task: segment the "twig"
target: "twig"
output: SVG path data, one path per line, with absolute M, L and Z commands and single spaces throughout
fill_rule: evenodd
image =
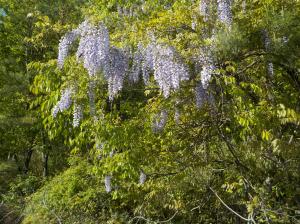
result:
M 257 223 L 252 219 L 249 219 L 242 216 L 235 211 L 226 204 L 219 196 L 210 186 L 209 188 L 215 195 L 226 208 L 234 214 L 240 218 L 245 221 L 255 223 L 253 224 Z
M 241 74 L 245 72 L 247 70 L 252 67 L 260 61 L 261 60 L 257 60 L 253 62 L 247 66 L 242 70 L 238 71 L 237 74 Z
M 197 209 L 199 209 L 199 210 L 210 200 L 211 196 L 211 194 L 209 194 L 209 196 L 207 200 L 206 200 L 204 204 L 203 201 L 205 200 L 202 200 L 201 204 L 191 209 L 191 211 L 193 211 Z
M 170 221 L 177 215 L 178 211 L 176 211 L 173 216 L 166 220 L 162 221 L 153 221 L 144 217 L 140 216 L 135 216 L 137 217 L 132 218 L 130 222 L 131 222 L 135 219 L 141 219 L 148 222 L 157 223 L 166 223 Z
M 219 134 L 223 140 L 226 144 L 229 151 L 234 158 L 236 165 L 239 166 L 243 167 L 246 171 L 249 171 L 249 168 L 241 162 L 237 155 L 236 155 L 234 147 L 228 140 L 221 130 L 220 127 L 217 127 L 217 130 Z

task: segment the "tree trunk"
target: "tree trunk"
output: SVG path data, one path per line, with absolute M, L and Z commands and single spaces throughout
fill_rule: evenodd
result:
M 24 173 L 27 174 L 29 170 L 29 167 L 33 151 L 32 149 L 31 149 L 27 151 L 25 160 L 24 165 Z
M 9 152 L 7 159 L 9 162 L 11 159 L 11 153 Z
M 48 175 L 48 153 L 44 152 L 43 153 L 43 177 L 47 177 Z
M 22 170 L 19 164 L 18 158 L 16 154 L 13 155 L 13 160 L 15 161 L 18 168 L 18 171 L 21 172 Z

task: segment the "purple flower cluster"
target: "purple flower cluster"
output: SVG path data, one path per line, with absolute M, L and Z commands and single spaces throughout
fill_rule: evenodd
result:
M 84 66 L 87 70 L 90 76 L 94 76 L 98 71 L 104 68 L 107 62 L 108 58 L 110 45 L 109 34 L 107 29 L 102 23 L 96 27 L 91 24 L 87 19 L 84 22 L 80 24 L 78 28 L 66 34 L 60 41 L 59 48 L 58 61 L 58 65 L 61 69 L 63 67 L 65 59 L 68 55 L 70 47 L 75 40 L 80 37 L 79 45 L 76 54 L 78 61 L 82 61 Z
M 217 0 L 218 6 L 218 17 L 221 22 L 230 27 L 232 23 L 232 18 L 231 1 L 233 0 Z
M 143 56 L 142 69 L 143 79 L 146 86 L 149 82 L 149 79 L 151 71 L 153 71 L 154 66 L 153 57 L 153 52 L 155 48 L 154 40 L 152 40 L 152 41 L 143 51 Z
M 166 98 L 170 95 L 170 91 L 173 89 L 175 90 L 179 88 L 180 81 L 189 80 L 189 75 L 188 71 L 186 67 L 180 60 L 178 55 L 173 47 L 157 44 L 153 52 L 154 77 L 160 88 Z
M 72 102 L 73 89 L 71 88 L 67 88 L 62 91 L 61 98 L 58 102 L 53 109 L 52 114 L 53 117 L 56 117 L 58 112 L 62 112 L 66 110 L 71 106 Z
M 199 9 L 200 15 L 204 17 L 203 18 L 204 22 L 207 22 L 209 20 L 210 12 L 210 1 L 208 0 L 201 0 L 200 2 Z
M 114 100 L 113 99 L 116 95 L 123 87 L 123 83 L 126 73 L 128 69 L 128 59 L 123 51 L 117 48 L 113 47 L 110 50 L 109 59 L 109 63 L 106 69 L 106 73 L 108 78 L 108 86 L 109 96 L 110 100 Z
M 267 52 L 270 52 L 271 50 L 271 40 L 269 36 L 269 33 L 265 28 L 262 33 L 263 33 L 263 38 L 264 46 Z M 267 64 L 267 72 L 270 77 L 272 77 L 274 74 L 274 68 L 273 63 L 269 61 Z
M 262 32 L 263 36 L 264 46 L 267 51 L 270 51 L 271 49 L 271 40 L 269 36 L 269 33 L 265 28 Z
M 155 117 L 152 129 L 153 129 L 154 132 L 158 132 L 162 131 L 166 124 L 167 123 L 168 115 L 167 111 L 164 110 L 162 111 Z
M 146 181 L 147 177 L 145 173 L 142 171 L 141 170 L 139 180 L 139 184 L 143 185 Z
M 139 74 L 142 73 L 144 82 L 147 85 L 149 81 L 150 72 L 154 74 L 154 78 L 158 84 L 163 94 L 167 98 L 170 94 L 171 90 L 175 90 L 179 88 L 180 81 L 189 80 L 189 75 L 188 70 L 182 61 L 179 55 L 175 50 L 175 48 L 165 45 L 161 44 L 157 44 L 153 37 L 152 40 L 144 49 L 140 43 L 137 50 L 134 55 L 133 59 L 132 72 L 130 79 L 135 82 L 139 80 Z
M 209 104 L 213 105 L 215 101 L 214 102 L 214 97 L 212 93 L 206 89 L 203 88 L 202 82 L 198 82 L 195 90 L 196 94 L 196 106 L 197 108 L 201 108 L 205 103 L 209 103 Z
M 204 89 L 207 89 L 212 76 L 216 68 L 215 64 L 214 66 L 214 61 L 212 57 L 211 48 L 211 46 L 210 46 L 206 48 L 205 48 L 200 56 L 200 61 L 202 65 L 201 78 L 202 85 Z
M 84 66 L 87 70 L 90 76 L 94 76 L 98 72 L 104 69 L 108 62 L 110 45 L 109 34 L 107 29 L 102 23 L 97 27 L 93 26 L 87 20 L 80 24 L 78 28 L 81 37 L 80 40 L 76 55 L 78 61 L 82 61 Z
M 57 63 L 59 68 L 62 68 L 64 64 L 64 62 L 69 53 L 69 50 L 73 42 L 78 38 L 79 34 L 78 30 L 76 29 L 72 31 L 67 33 L 60 41 L 59 46 L 59 51 Z
M 112 189 L 111 186 L 111 181 L 112 177 L 110 175 L 106 175 L 105 178 L 105 188 L 107 193 L 110 193 Z
M 81 120 L 83 116 L 82 109 L 81 105 L 80 105 L 75 102 L 74 101 L 73 117 L 73 126 L 74 128 L 79 126 Z
M 139 76 L 141 72 L 141 65 L 143 61 L 143 47 L 141 43 L 138 43 L 137 49 L 133 56 L 132 67 L 130 75 L 130 82 L 131 80 L 134 84 L 135 83 L 139 81 Z

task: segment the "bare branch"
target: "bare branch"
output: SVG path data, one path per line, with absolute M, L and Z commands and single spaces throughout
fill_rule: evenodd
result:
M 140 219 L 148 222 L 157 224 L 160 223 L 165 223 L 170 222 L 173 218 L 174 220 L 174 218 L 178 213 L 178 211 L 176 211 L 173 216 L 166 220 L 162 221 L 153 221 L 144 217 L 140 216 L 137 216 L 131 219 L 130 224 L 133 220 L 137 219 Z
M 209 188 L 215 195 L 226 208 L 234 214 L 240 218 L 245 221 L 255 223 L 253 224 L 257 223 L 252 219 L 249 219 L 242 216 L 235 211 L 226 204 L 219 196 L 210 186 Z

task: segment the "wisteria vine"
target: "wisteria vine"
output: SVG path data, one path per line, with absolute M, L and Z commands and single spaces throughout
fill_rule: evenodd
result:
M 150 81 L 150 75 L 153 74 L 154 79 L 157 83 L 164 97 L 168 98 L 172 91 L 178 90 L 181 82 L 186 81 L 190 79 L 189 69 L 174 47 L 160 43 L 152 36 L 150 38 L 150 43 L 145 46 L 141 43 L 138 44 L 135 51 L 132 56 L 132 65 L 130 66 L 130 58 L 123 50 L 111 45 L 108 30 L 102 22 L 95 27 L 87 19 L 77 28 L 68 33 L 60 40 L 59 47 L 59 52 L 57 62 L 59 68 L 63 68 L 65 61 L 69 54 L 72 44 L 79 38 L 79 43 L 76 54 L 77 63 L 82 63 L 88 74 L 90 79 L 87 92 L 90 105 L 90 113 L 92 117 L 96 117 L 95 94 L 96 83 L 93 79 L 98 73 L 102 73 L 108 84 L 108 93 L 111 102 L 122 89 L 126 75 L 129 74 L 129 78 L 132 83 L 138 82 L 141 75 L 146 86 Z M 200 72 L 200 79 L 195 88 L 196 105 L 199 109 L 207 102 L 213 102 L 212 96 L 208 91 L 211 80 L 217 68 L 213 55 L 214 35 L 210 37 L 212 43 L 201 49 L 199 61 L 202 68 Z M 74 88 L 71 86 L 62 91 L 60 99 L 53 109 L 52 114 L 55 118 L 58 113 L 69 109 L 73 102 L 73 127 L 78 127 L 83 116 L 83 110 L 82 106 L 72 99 L 75 93 Z M 217 20 L 230 29 L 233 21 L 232 9 L 232 0 L 217 0 Z M 163 130 L 168 120 L 168 112 L 163 110 L 155 116 L 152 128 L 154 132 L 158 133 Z M 199 7 L 199 13 L 203 18 L 203 20 L 206 24 L 211 19 L 213 4 L 210 0 L 201 0 Z M 265 49 L 268 53 L 271 49 L 271 41 L 267 30 L 263 30 L 263 40 Z M 106 175 L 104 179 L 105 189 L 108 193 L 112 191 L 111 180 L 112 182 L 112 175 Z M 274 72 L 273 63 L 268 60 L 267 65 L 267 69 L 269 76 L 273 76 Z M 140 170 L 139 184 L 144 184 L 148 176 Z M 175 122 L 179 124 L 179 110 L 176 109 L 174 115 Z M 242 9 L 245 10 L 247 2 L 243 1 Z M 196 24 L 193 19 L 192 30 L 196 29 Z M 204 37 L 209 37 L 206 28 Z M 115 153 L 111 150 L 110 157 Z M 96 147 L 102 150 L 101 146 Z

